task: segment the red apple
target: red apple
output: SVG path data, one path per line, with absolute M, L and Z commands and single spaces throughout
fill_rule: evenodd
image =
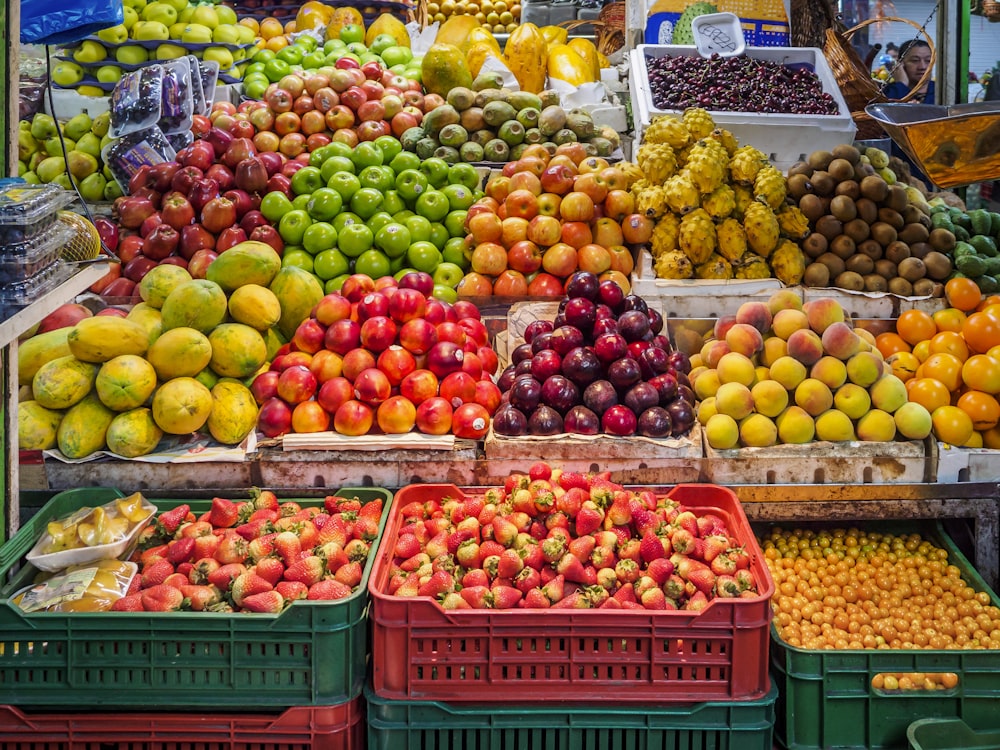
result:
M 198 249 L 189 260 L 187 269 L 192 278 L 197 279 L 202 279 L 206 278 L 208 266 L 216 259 L 217 253 L 210 249 Z
M 66 303 L 61 305 L 42 319 L 36 330 L 36 335 L 50 331 L 74 326 L 79 320 L 93 316 L 91 310 L 83 305 L 74 303 Z
M 223 229 L 219 234 L 216 240 L 215 249 L 217 253 L 221 253 L 236 245 L 246 241 L 248 239 L 244 230 L 239 227 L 234 225 Z
M 173 254 L 178 249 L 180 241 L 180 233 L 168 224 L 159 224 L 146 238 L 143 249 L 143 255 L 154 260 L 162 260 Z
M 255 227 L 248 238 L 258 242 L 262 242 L 271 246 L 280 257 L 284 253 L 284 242 L 280 236 L 277 229 L 269 225 Z

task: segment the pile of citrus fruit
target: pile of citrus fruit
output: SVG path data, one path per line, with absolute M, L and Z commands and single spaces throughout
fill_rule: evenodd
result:
M 897 318 L 895 332 L 883 332 L 876 337 L 876 345 L 894 372 L 906 384 L 909 401 L 920 403 L 931 413 L 935 438 L 954 446 L 1000 448 L 1000 301 L 1000 295 L 984 296 L 972 279 L 954 278 L 947 282 L 945 292 L 949 307 L 930 314 L 920 310 L 907 310 Z

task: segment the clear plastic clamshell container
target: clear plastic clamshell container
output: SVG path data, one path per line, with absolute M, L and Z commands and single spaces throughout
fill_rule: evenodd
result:
M 0 188 L 0 246 L 9 245 L 30 241 L 47 231 L 57 221 L 57 212 L 70 204 L 76 197 L 74 193 L 54 185 L 11 184 Z
M 65 223 L 57 222 L 52 232 L 22 242 L 0 245 L 0 283 L 5 285 L 25 281 L 47 269 L 58 260 L 64 245 L 71 241 L 75 235 L 73 228 Z

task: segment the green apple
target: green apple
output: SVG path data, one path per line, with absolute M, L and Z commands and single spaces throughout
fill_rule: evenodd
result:
M 282 268 L 293 267 L 297 267 L 312 273 L 314 268 L 313 257 L 303 250 L 299 248 L 291 248 L 286 244 L 282 257 Z
M 314 273 L 323 280 L 329 282 L 329 280 L 348 273 L 350 269 L 350 263 L 348 257 L 337 248 L 332 248 L 318 253 L 314 258 Z
M 38 141 L 43 141 L 56 136 L 58 132 L 58 128 L 54 118 L 45 113 L 37 113 L 31 121 L 30 130 L 31 135 Z
M 141 21 L 150 22 L 158 22 L 168 27 L 177 21 L 177 11 L 167 3 L 157 1 L 148 4 L 140 14 Z
M 247 26 L 239 24 L 235 25 L 238 36 L 238 43 L 242 45 L 253 43 L 256 37 L 252 29 Z M 221 8 L 227 6 L 219 6 Z
M 166 43 L 168 44 L 159 44 L 155 51 L 155 58 L 158 60 L 170 60 L 184 57 L 189 53 L 186 48 L 179 45 Z
M 129 31 L 139 19 L 138 12 L 133 8 L 126 5 L 123 9 L 123 26 Z
M 212 33 L 212 41 L 219 44 L 239 44 L 240 36 L 238 26 L 226 24 L 216 26 Z
M 178 21 L 186 24 L 190 22 L 195 10 L 195 6 L 188 5 L 181 9 L 178 13 Z
M 265 92 L 270 83 L 266 78 L 262 79 L 245 80 L 243 90 L 244 94 L 251 99 L 258 100 L 262 100 Z
M 173 24 L 168 29 L 169 39 L 178 41 L 182 39 L 182 35 L 188 24 L 184 22 L 179 21 Z
M 394 46 L 390 46 L 379 53 L 385 65 L 390 68 L 396 65 L 404 65 L 410 62 L 413 56 L 410 48 L 396 45 L 394 40 Z
M 378 34 L 369 46 L 370 51 L 380 55 L 385 50 L 398 44 L 396 40 L 391 34 Z
M 335 229 L 330 223 L 323 221 L 316 221 L 308 227 L 303 234 L 302 243 L 304 249 L 312 255 L 316 255 L 335 247 L 337 239 L 337 234 Z
M 234 25 L 238 25 L 238 18 L 236 12 L 231 7 L 221 4 L 219 4 L 214 7 L 220 24 Z
M 144 9 L 147 4 L 147 0 L 123 0 L 123 4 L 125 7 L 129 7 L 133 9 L 139 14 Z
M 148 53 L 144 47 L 137 45 L 127 45 L 117 48 L 115 55 L 116 61 L 123 64 L 134 65 L 143 63 L 148 60 Z
M 79 181 L 78 186 L 85 201 L 93 203 L 103 200 L 104 192 L 107 185 L 107 180 L 99 173 L 95 173 L 86 177 Z
M 122 76 L 123 72 L 120 67 L 113 65 L 106 65 L 99 68 L 96 72 L 97 80 L 102 83 L 117 83 Z
M 206 26 L 214 30 L 220 23 L 219 17 L 214 7 L 210 5 L 197 5 L 191 18 L 191 22 Z
M 80 82 L 84 77 L 84 72 L 83 68 L 73 62 L 63 61 L 57 64 L 52 72 L 52 79 L 58 86 L 65 87 L 70 87 Z
M 71 118 L 63 127 L 64 134 L 76 142 L 85 134 L 90 132 L 92 127 L 92 119 L 84 111 Z
M 91 132 L 85 133 L 77 142 L 75 150 L 88 154 L 99 159 L 101 151 L 100 138 Z
M 278 231 L 286 245 L 301 245 L 304 234 L 307 228 L 311 225 L 312 221 L 308 213 L 304 210 L 294 209 L 284 214 L 280 219 L 278 223 Z
M 132 30 L 132 35 L 135 40 L 140 41 L 148 41 L 165 40 L 169 39 L 169 31 L 166 25 L 161 22 L 155 21 L 139 21 L 134 26 Z
M 443 261 L 432 272 L 432 277 L 436 285 L 454 288 L 464 276 L 464 272 L 461 266 L 451 262 Z
M 105 111 L 93 119 L 91 129 L 92 133 L 100 138 L 106 137 L 110 126 L 110 111 Z
M 220 67 L 220 71 L 224 72 L 232 68 L 234 61 L 232 53 L 228 50 L 222 47 L 211 47 L 205 49 L 203 53 L 203 59 L 207 61 L 213 60 L 219 63 Z
M 432 294 L 431 296 L 436 299 L 453 304 L 457 301 L 458 297 L 456 290 L 452 287 L 436 283 L 433 286 Z
M 128 29 L 124 24 L 120 24 L 98 31 L 96 36 L 102 41 L 111 44 L 120 44 L 125 43 L 128 39 Z
M 212 29 L 204 25 L 196 23 L 189 23 L 185 28 L 181 36 L 181 40 L 188 43 L 194 43 L 203 44 L 212 42 Z
M 65 173 L 66 164 L 62 156 L 51 156 L 41 161 L 36 168 L 35 171 L 41 181 L 45 183 L 52 182 L 59 175 Z

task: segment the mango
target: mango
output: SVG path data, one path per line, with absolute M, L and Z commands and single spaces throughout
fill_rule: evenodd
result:
M 103 405 L 95 394 L 91 394 L 69 409 L 66 413 L 57 431 L 57 445 L 63 455 L 71 459 L 84 458 L 105 447 L 107 430 L 115 416 L 115 412 Z
M 31 385 L 34 375 L 43 364 L 57 358 L 67 356 L 71 354 L 67 339 L 71 328 L 62 328 L 33 336 L 18 345 L 18 381 L 20 386 Z
M 428 93 L 436 93 L 443 97 L 447 96 L 448 92 L 454 88 L 459 87 L 472 88 L 473 77 L 470 71 L 464 54 L 459 47 L 450 44 L 434 43 L 425 55 L 421 65 L 422 82 Z
M 32 382 L 32 391 L 34 398 L 40 405 L 50 409 L 67 409 L 82 400 L 93 388 L 98 369 L 96 365 L 81 361 L 71 355 L 53 360 L 40 367 Z
M 550 48 L 557 45 L 568 43 L 568 30 L 564 27 L 552 25 L 548 25 L 539 28 L 539 31 L 545 39 Z
M 225 380 L 216 384 L 211 391 L 213 406 L 206 423 L 212 436 L 221 443 L 233 445 L 239 444 L 256 425 L 258 409 L 253 395 L 247 387 L 235 381 Z
M 107 447 L 112 452 L 126 458 L 133 458 L 151 453 L 159 443 L 163 436 L 163 432 L 156 424 L 149 407 L 139 407 L 119 414 L 113 419 L 108 428 L 106 436 Z
M 277 325 L 278 332 L 287 340 L 291 339 L 299 324 L 310 316 L 312 309 L 324 295 L 324 290 L 314 275 L 300 268 L 290 266 L 280 270 L 268 288 L 277 296 L 281 306 L 281 318 Z
M 226 292 L 230 292 L 246 284 L 255 284 L 267 287 L 281 268 L 281 259 L 273 248 L 265 243 L 254 241 L 246 241 L 237 244 L 217 257 L 209 266 L 206 273 L 206 279 L 217 284 Z
M 94 316 L 80 321 L 68 332 L 67 341 L 70 351 L 76 358 L 86 362 L 102 363 L 122 354 L 144 355 L 149 345 L 149 332 L 136 322 L 123 318 L 112 316 Z
M 34 400 L 29 400 L 18 405 L 18 441 L 20 450 L 49 450 L 57 445 L 57 431 L 63 417 L 63 412 L 46 408 Z

